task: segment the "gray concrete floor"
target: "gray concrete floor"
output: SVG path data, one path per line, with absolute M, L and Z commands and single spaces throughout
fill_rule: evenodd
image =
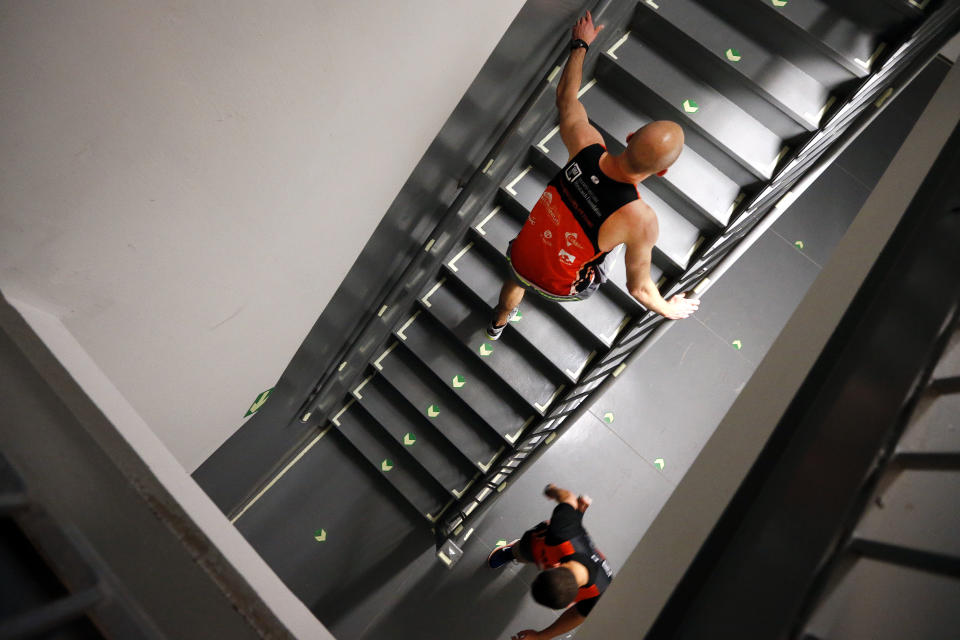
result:
M 635 362 L 551 448 L 508 489 L 476 529 L 459 563 L 449 571 L 434 556 L 433 538 L 420 515 L 406 505 L 366 462 L 332 430 L 259 502 L 236 525 L 277 572 L 338 638 L 375 640 L 417 638 L 498 639 L 525 628 L 542 628 L 558 615 L 533 603 L 528 588 L 535 572 L 529 567 L 508 566 L 494 572 L 484 565 L 485 556 L 498 540 L 511 540 L 550 514 L 551 503 L 542 497 L 542 487 L 550 481 L 594 498 L 584 522 L 616 570 L 635 546 L 752 373 L 820 271 L 947 70 L 947 64 L 939 60 L 927 70 L 708 293 L 697 316 L 677 323 L 649 352 Z M 327 537 L 320 543 L 313 536 L 322 528 Z M 662 471 L 654 462 L 663 459 Z

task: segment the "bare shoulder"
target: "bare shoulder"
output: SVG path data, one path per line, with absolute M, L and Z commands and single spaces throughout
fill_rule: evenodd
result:
M 625 235 L 635 242 L 646 240 L 654 243 L 658 236 L 659 230 L 657 217 L 655 211 L 646 203 L 638 199 L 622 207 L 614 215 L 619 218 Z

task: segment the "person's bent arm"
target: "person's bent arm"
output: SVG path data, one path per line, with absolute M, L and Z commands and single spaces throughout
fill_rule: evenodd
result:
M 559 503 L 565 503 L 570 505 L 579 510 L 579 504 L 578 497 L 568 490 L 549 484 L 545 489 L 544 493 L 547 497 L 556 501 Z
M 549 640 L 570 631 L 578 626 L 585 620 L 585 616 L 580 613 L 575 605 L 565 610 L 563 614 L 552 624 L 546 628 L 540 631 L 528 630 L 520 632 L 514 636 L 514 640 Z
M 681 319 L 689 317 L 699 306 L 699 300 L 686 298 L 685 294 L 677 294 L 668 301 L 663 298 L 651 276 L 650 270 L 652 257 L 652 249 L 657 237 L 656 223 L 654 218 L 652 223 L 646 222 L 637 237 L 627 243 L 625 261 L 628 292 L 646 308 L 669 319 Z
M 559 112 L 559 133 L 571 157 L 588 145 L 603 142 L 602 136 L 589 122 L 586 111 L 578 97 L 582 78 L 582 68 L 586 53 L 585 48 L 578 48 L 571 51 L 558 84 L 556 101 Z M 580 39 L 589 45 L 604 26 L 594 27 L 591 14 L 587 12 L 573 27 L 572 40 Z

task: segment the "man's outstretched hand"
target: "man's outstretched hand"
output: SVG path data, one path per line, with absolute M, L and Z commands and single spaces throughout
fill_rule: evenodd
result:
M 588 10 L 585 15 L 576 22 L 572 30 L 572 40 L 579 39 L 590 45 L 605 25 L 601 25 L 595 28 L 591 14 Z
M 686 293 L 680 293 L 671 297 L 667 304 L 668 307 L 663 315 L 669 319 L 683 319 L 688 317 L 694 313 L 699 307 L 700 302 L 699 299 L 686 297 Z

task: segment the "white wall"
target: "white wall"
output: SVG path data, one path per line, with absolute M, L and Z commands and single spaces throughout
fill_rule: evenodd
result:
M 0 1 L 0 286 L 4 294 L 55 315 L 188 471 L 193 469 L 239 426 L 245 410 L 259 392 L 272 386 L 335 290 L 397 192 L 521 6 L 523 0 L 428 0 L 416 3 L 328 0 L 151 2 L 147 3 Z

